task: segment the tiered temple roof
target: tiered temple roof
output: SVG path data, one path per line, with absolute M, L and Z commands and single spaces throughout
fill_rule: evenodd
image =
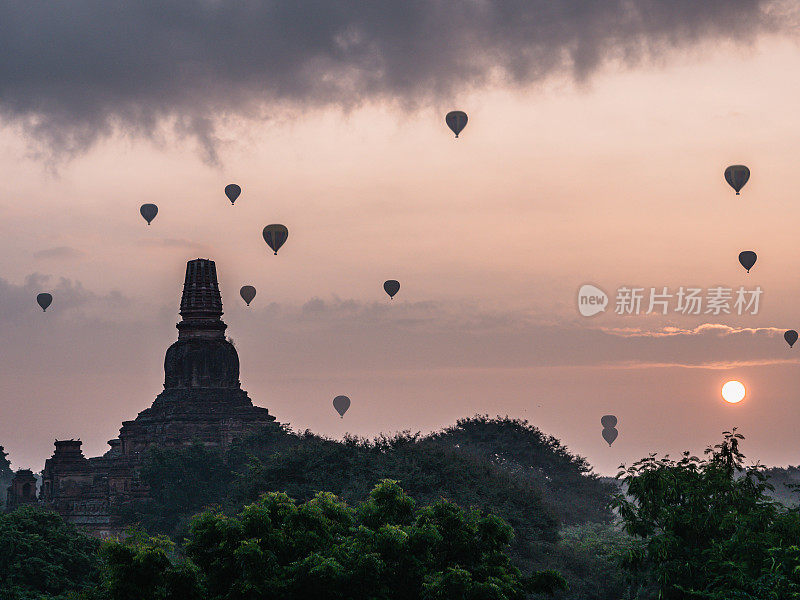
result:
M 118 531 L 112 505 L 147 497 L 147 488 L 139 479 L 139 467 L 145 451 L 151 446 L 183 446 L 197 441 L 210 446 L 226 446 L 237 439 L 276 420 L 267 409 L 255 406 L 240 385 L 238 352 L 223 334 L 227 326 L 222 320 L 222 303 L 214 260 L 196 259 L 188 262 L 180 308 L 181 321 L 177 324 L 178 340 L 166 351 L 164 388 L 150 407 L 140 412 L 136 419 L 123 422 L 119 437 L 109 441 L 110 449 L 104 456 L 88 459 L 82 454 L 80 440 L 55 441 L 55 455 L 46 461 L 38 501 L 56 510 L 67 520 L 82 525 L 102 537 Z M 21 479 L 9 489 L 9 499 L 31 481 Z

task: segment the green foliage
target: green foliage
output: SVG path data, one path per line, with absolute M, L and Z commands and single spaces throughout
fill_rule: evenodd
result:
M 629 573 L 622 567 L 627 556 L 641 550 L 643 542 L 623 531 L 620 526 L 606 523 L 588 523 L 564 528 L 561 532 L 561 542 L 546 564 L 558 568 L 570 584 L 569 590 L 556 595 L 559 600 L 643 600 L 656 598 L 656 591 L 647 573 Z
M 417 503 L 429 503 L 443 496 L 460 505 L 494 512 L 511 524 L 516 534 L 512 552 L 517 560 L 528 563 L 542 555 L 542 545 L 557 542 L 558 515 L 568 522 L 609 519 L 608 503 L 612 487 L 594 477 L 584 459 L 570 454 L 555 438 L 547 437 L 524 421 L 482 416 L 459 421 L 455 427 L 427 436 L 406 433 L 369 440 L 347 437 L 342 443 L 308 433 L 293 433 L 286 427 L 274 424 L 232 445 L 226 453 L 197 445 L 186 449 L 150 450 L 146 456 L 141 478 L 153 489 L 153 503 L 125 507 L 128 522 L 139 522 L 151 531 L 186 535 L 189 518 L 203 507 L 215 504 L 229 514 L 268 491 L 282 491 L 302 501 L 311 499 L 320 490 L 329 491 L 351 503 L 365 500 L 375 483 L 384 478 L 396 479 Z
M 584 458 L 571 453 L 553 436 L 548 436 L 524 420 L 506 418 L 493 418 L 484 415 L 466 419 L 460 419 L 457 424 L 431 436 L 431 441 L 466 452 L 472 453 L 501 467 L 515 476 L 530 482 L 543 492 L 544 500 L 561 522 L 566 525 L 588 522 L 610 522 L 612 516 L 607 505 L 611 496 L 616 490 L 616 486 L 601 481 Z
M 188 561 L 177 556 L 174 543 L 165 536 L 149 537 L 140 532 L 131 531 L 123 543 L 114 541 L 103 543 L 102 554 L 104 560 L 103 583 L 98 596 L 108 600 L 140 600 L 144 598 L 152 600 L 203 600 L 204 596 L 198 581 L 199 575 L 197 568 Z
M 231 473 L 218 449 L 205 447 L 201 442 L 196 441 L 190 445 L 178 448 L 161 448 L 153 446 L 147 449 L 139 476 L 149 485 L 151 502 L 129 504 L 118 508 L 118 513 L 126 522 L 138 522 L 151 531 L 168 532 L 182 531 L 192 514 L 224 497 L 226 483 L 231 480 Z
M 74 526 L 64 522 L 59 515 L 26 505 L 8 514 L 0 514 L 0 598 L 14 600 L 49 598 L 66 598 L 70 592 L 77 592 L 91 587 L 98 579 L 100 563 L 97 552 L 100 542 L 77 530 Z
M 512 524 L 517 534 L 516 553 L 530 554 L 538 541 L 554 542 L 557 538 L 557 521 L 542 501 L 540 490 L 530 482 L 514 476 L 500 467 L 475 455 L 426 440 L 407 441 L 400 439 L 384 440 L 373 444 L 351 440 L 344 444 L 308 437 L 304 442 L 284 451 L 261 458 L 254 457 L 238 477 L 229 497 L 241 502 L 255 499 L 262 491 L 284 491 L 301 499 L 309 499 L 317 490 L 327 489 L 352 502 L 364 500 L 374 482 L 386 477 L 398 480 L 417 502 L 430 502 L 440 497 L 445 497 L 461 505 L 494 511 Z
M 497 600 L 525 599 L 527 592 L 549 593 L 565 586 L 563 579 L 553 571 L 536 573 L 527 578 L 512 564 L 507 550 L 514 537 L 513 529 L 501 519 L 441 499 L 420 509 L 395 481 L 383 480 L 369 493 L 366 500 L 353 509 L 333 494 L 321 492 L 300 505 L 284 493 L 269 492 L 234 516 L 227 516 L 218 511 L 207 511 L 192 519 L 186 547 L 187 561 L 170 556 L 175 550 L 161 539 L 112 542 L 103 548 L 108 566 L 104 587 L 111 592 L 110 600 L 134 599 L 137 590 L 148 598 L 196 598 L 201 591 L 208 600 L 285 600 L 314 598 L 321 600 L 436 600 L 440 599 Z M 181 581 L 183 596 L 176 595 L 176 581 Z
M 7 489 L 10 485 L 13 478 L 13 472 L 10 466 L 10 463 L 7 457 L 8 456 L 3 447 L 4 446 L 0 446 L 0 511 L 4 509 L 6 504 L 6 493 Z
M 0 480 L 10 480 L 13 476 L 13 472 L 10 465 L 10 462 L 7 457 L 9 455 L 5 451 L 3 446 L 0 446 Z
M 715 600 L 787 598 L 800 596 L 800 565 L 797 548 L 800 537 L 800 514 L 796 511 L 787 511 L 766 496 L 770 487 L 760 466 L 744 467 L 738 441 L 744 437 L 734 432 L 724 432 L 723 442 L 706 450 L 706 459 L 700 459 L 687 452 L 677 461 L 652 455 L 637 462 L 619 475 L 627 486 L 627 496 L 621 493 L 613 500 L 627 531 L 647 541 L 640 551 L 631 553 L 628 563 L 630 569 L 646 568 L 652 570 L 663 600 L 682 600 L 690 598 L 706 598 Z
M 567 548 L 563 557 L 558 546 L 558 521 L 572 523 L 587 520 L 609 521 L 610 510 L 606 506 L 616 485 L 598 480 L 583 458 L 570 454 L 554 437 L 547 437 L 525 421 L 481 416 L 460 420 L 455 426 L 428 436 L 405 433 L 368 440 L 350 437 L 338 442 L 307 432 L 295 433 L 285 426 L 274 424 L 232 444 L 226 452 L 198 444 L 182 449 L 150 449 L 146 455 L 141 479 L 152 488 L 152 502 L 125 506 L 122 511 L 128 522 L 138 522 L 151 532 L 169 533 L 176 540 L 188 535 L 190 518 L 204 507 L 213 506 L 223 514 L 234 514 L 266 492 L 282 492 L 303 502 L 313 499 L 320 490 L 328 491 L 352 505 L 366 500 L 377 481 L 386 478 L 399 481 L 408 496 L 418 504 L 430 504 L 444 497 L 461 506 L 494 513 L 511 525 L 515 533 L 510 550 L 515 565 L 526 570 L 560 568 L 570 560 L 584 565 L 574 571 L 575 577 L 593 577 L 592 568 L 600 568 L 594 555 Z M 598 598 L 617 585 L 574 580 L 574 589 L 600 590 Z M 441 584 L 459 580 L 455 572 Z

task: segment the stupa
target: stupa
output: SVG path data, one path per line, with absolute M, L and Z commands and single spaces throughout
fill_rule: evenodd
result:
M 110 448 L 102 457 L 86 458 L 82 453 L 80 440 L 56 440 L 54 455 L 45 462 L 38 502 L 60 513 L 66 520 L 82 526 L 102 538 L 119 532 L 120 524 L 116 522 L 112 508 L 115 503 L 148 498 L 148 488 L 140 481 L 139 470 L 144 454 L 150 446 L 173 447 L 200 442 L 208 446 L 226 447 L 235 439 L 257 430 L 275 420 L 266 408 L 255 407 L 239 381 L 239 358 L 234 344 L 225 338 L 226 325 L 222 320 L 222 303 L 214 260 L 196 259 L 188 262 L 180 307 L 181 321 L 177 324 L 178 340 L 166 351 L 164 389 L 149 407 L 140 412 L 134 420 L 124 421 L 118 437 L 109 441 Z M 9 502 L 12 506 L 31 501 L 30 471 L 19 473 L 9 489 Z
M 226 325 L 221 319 L 223 312 L 215 265 L 212 260 L 197 259 L 188 262 L 180 309 L 182 320 L 178 325 L 178 340 L 166 351 L 164 391 L 159 394 L 150 408 L 143 410 L 134 421 L 125 421 L 120 431 L 120 452 L 124 455 L 137 454 L 150 445 L 172 446 L 186 444 L 198 439 L 208 445 L 227 445 L 235 438 L 275 419 L 266 409 L 254 406 L 239 382 L 239 357 L 234 345 L 225 338 Z

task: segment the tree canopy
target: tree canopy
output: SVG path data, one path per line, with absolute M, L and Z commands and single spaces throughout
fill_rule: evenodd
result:
M 0 510 L 5 509 L 7 487 L 9 486 L 13 477 L 13 472 L 11 468 L 10 463 L 7 457 L 8 455 L 2 446 L 0 446 Z
M 6 514 L 0 514 L 0 598 L 11 600 L 23 600 L 45 598 L 66 598 L 68 593 L 91 588 L 98 580 L 100 565 L 97 552 L 101 542 L 80 531 L 74 526 L 63 521 L 59 515 L 31 506 L 26 506 Z
M 559 524 L 611 520 L 607 506 L 614 488 L 593 475 L 585 460 L 568 452 L 555 438 L 546 436 L 525 421 L 481 416 L 459 421 L 455 426 L 428 436 L 405 433 L 368 440 L 350 437 L 338 442 L 306 432 L 297 434 L 275 424 L 233 444 L 226 452 L 198 444 L 178 449 L 149 449 L 142 468 L 142 479 L 150 486 L 152 502 L 124 508 L 127 520 L 142 523 L 149 531 L 185 535 L 190 517 L 208 505 L 220 505 L 228 512 L 239 509 L 267 491 L 282 491 L 299 500 L 310 500 L 319 490 L 329 491 L 349 502 L 364 501 L 376 482 L 384 478 L 396 479 L 416 502 L 430 502 L 442 496 L 460 505 L 493 512 L 511 524 L 515 532 L 512 554 L 520 560 L 531 561 L 542 555 L 540 545 L 556 543 Z
M 8 453 L 4 451 L 4 447 L 0 445 L 0 480 L 9 479 L 13 476 L 13 472 L 11 468 L 10 462 L 7 457 Z
M 383 480 L 369 492 L 367 499 L 353 508 L 331 493 L 323 492 L 300 504 L 284 493 L 269 492 L 233 516 L 209 509 L 192 519 L 183 559 L 176 558 L 172 547 L 162 539 L 137 536 L 125 541 L 106 543 L 103 551 L 108 568 L 103 588 L 111 600 L 133 600 L 141 597 L 222 600 L 285 600 L 313 598 L 323 600 L 521 600 L 530 592 L 547 593 L 566 586 L 564 580 L 552 570 L 523 575 L 512 563 L 507 551 L 514 538 L 513 529 L 500 518 L 441 499 L 420 508 L 395 481 Z
M 734 431 L 725 433 L 721 443 L 707 449 L 702 459 L 685 452 L 680 459 L 658 458 L 653 454 L 639 461 L 619 474 L 628 490 L 616 496 L 614 503 L 628 532 L 644 540 L 641 550 L 630 553 L 628 566 L 632 571 L 645 569 L 652 572 L 663 600 L 707 599 L 712 600 L 762 600 L 800 597 L 800 512 L 787 509 L 766 495 L 770 488 L 761 465 L 744 467 L 744 456 L 738 448 L 743 436 Z

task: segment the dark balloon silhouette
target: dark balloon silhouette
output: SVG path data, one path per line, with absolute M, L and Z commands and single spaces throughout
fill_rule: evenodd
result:
M 733 165 L 726 168 L 724 176 L 729 185 L 736 191 L 736 195 L 739 195 L 741 190 L 750 178 L 750 172 L 749 168 L 743 165 Z
M 248 307 L 253 299 L 256 295 L 256 291 L 255 287 L 249 285 L 245 285 L 240 290 L 240 295 L 245 301 Z
M 265 227 L 263 231 L 263 237 L 268 246 L 273 250 L 275 255 L 277 255 L 278 251 L 288 238 L 288 230 L 284 225 L 278 224 L 272 224 Z
M 455 133 L 455 137 L 458 138 L 459 134 L 467 124 L 468 118 L 465 112 L 461 111 L 452 111 L 447 114 L 445 119 L 448 127 Z
M 617 420 L 616 416 L 612 415 L 604 415 L 601 419 L 601 423 L 604 428 L 614 428 L 617 424 Z
M 53 299 L 51 294 L 47 293 L 39 293 L 36 298 L 37 302 L 42 309 L 46 312 L 46 310 L 51 304 Z
M 602 436 L 607 443 L 611 446 L 618 436 L 618 430 L 613 427 L 608 428 L 604 428 L 602 432 Z
M 791 348 L 798 339 L 798 332 L 794 330 L 789 330 L 784 333 L 784 338 L 785 340 Z
M 756 263 L 757 257 L 756 253 L 752 251 L 744 251 L 739 254 L 739 262 L 746 270 L 749 274 L 749 271 L 754 265 Z
M 140 208 L 140 212 L 142 216 L 147 222 L 148 226 L 156 216 L 158 212 L 158 207 L 154 204 L 143 204 Z
M 225 187 L 225 193 L 229 200 L 230 199 L 232 206 L 241 193 L 241 187 L 236 184 L 230 184 Z
M 350 399 L 347 396 L 341 395 L 334 398 L 333 403 L 335 410 L 339 413 L 341 418 L 342 418 L 349 408 L 351 403 Z
M 395 280 L 386 280 L 383 285 L 384 289 L 388 295 L 392 298 L 397 294 L 400 288 L 400 283 Z

